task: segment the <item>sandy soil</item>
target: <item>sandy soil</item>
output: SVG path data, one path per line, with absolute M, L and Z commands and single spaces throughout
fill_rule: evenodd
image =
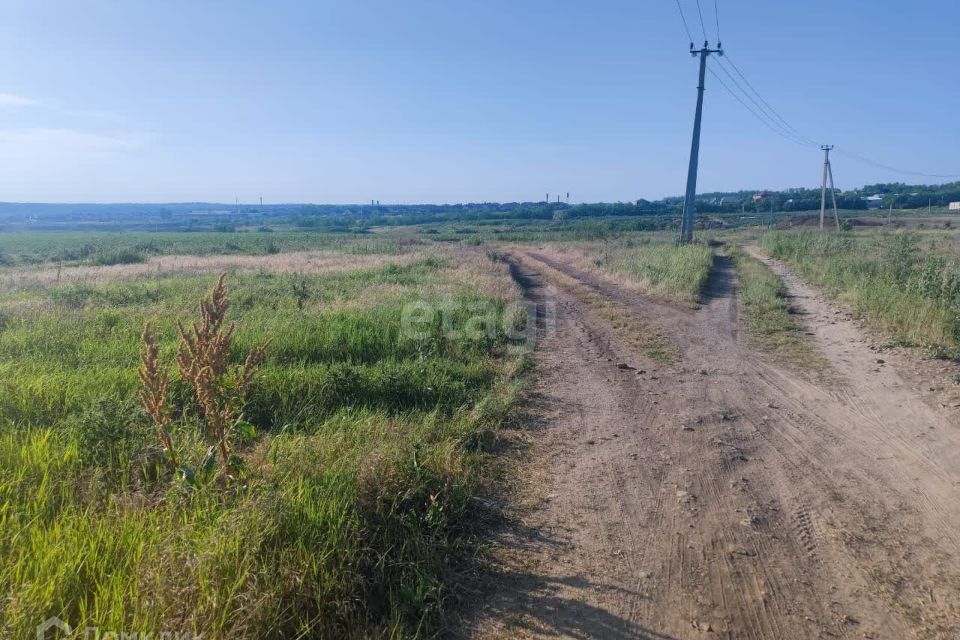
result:
M 511 522 L 496 539 L 497 570 L 485 592 L 476 596 L 466 635 L 479 638 L 943 638 L 960 638 L 960 434 L 955 409 L 937 401 L 942 396 L 924 392 L 928 371 L 909 366 L 907 355 L 878 354 L 857 324 L 775 263 L 831 367 L 825 372 L 797 372 L 778 367 L 754 350 L 738 319 L 737 278 L 728 259 L 719 255 L 701 310 L 681 309 L 658 303 L 564 262 L 562 254 L 518 250 L 513 253 L 512 271 L 532 301 L 556 303 L 556 331 L 544 333 L 537 352 L 540 376 L 529 405 L 538 418 L 521 471 L 525 481 Z M 595 316 L 572 295 L 554 285 L 558 271 L 622 305 L 674 342 L 682 356 L 673 365 L 657 366 L 630 350 L 614 326 Z

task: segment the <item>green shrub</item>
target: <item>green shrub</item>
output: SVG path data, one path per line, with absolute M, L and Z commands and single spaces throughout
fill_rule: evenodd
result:
M 149 421 L 134 400 L 105 396 L 94 399 L 90 404 L 79 411 L 70 415 L 65 422 L 65 430 L 76 444 L 81 464 L 90 467 L 97 467 L 113 473 L 128 469 L 133 462 L 139 459 L 151 437 Z
M 123 264 L 133 264 L 145 262 L 146 258 L 142 252 L 124 249 L 118 249 L 116 250 L 102 250 L 94 254 L 90 259 L 91 264 L 98 266 L 107 266 Z

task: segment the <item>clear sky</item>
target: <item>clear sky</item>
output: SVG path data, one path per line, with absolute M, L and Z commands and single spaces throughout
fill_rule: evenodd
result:
M 0 201 L 180 201 L 305 202 L 445 202 L 533 200 L 569 190 L 572 202 L 650 199 L 683 193 L 695 98 L 696 66 L 674 0 L 319 0 L 309 1 L 103 0 L 0 0 Z M 809 136 L 890 165 L 933 174 L 960 174 L 960 74 L 957 70 L 959 0 L 802 0 L 719 0 L 723 47 L 752 84 L 789 123 Z M 777 137 L 752 117 L 708 75 L 699 191 L 819 185 L 822 154 Z M 938 182 L 889 172 L 838 156 L 833 164 L 838 188 L 879 181 Z M 693 33 L 702 41 L 695 0 L 681 0 Z M 710 40 L 716 39 L 712 0 L 701 0 Z

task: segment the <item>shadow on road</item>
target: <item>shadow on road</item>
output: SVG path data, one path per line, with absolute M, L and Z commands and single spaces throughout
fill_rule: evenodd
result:
M 493 637 L 511 638 L 528 636 L 588 639 L 635 640 L 674 640 L 672 637 L 647 629 L 609 611 L 587 603 L 585 597 L 577 594 L 608 588 L 591 582 L 582 576 L 550 577 L 535 573 L 504 570 L 485 575 L 485 588 L 475 595 L 483 599 L 477 618 L 467 626 L 444 634 L 448 638 Z M 574 589 L 574 596 L 560 596 L 561 591 L 569 592 Z M 538 539 L 542 545 L 542 536 L 536 532 Z M 497 625 L 494 630 L 486 627 L 493 624 Z M 531 539 L 528 544 L 539 544 Z M 629 596 L 640 597 L 636 594 L 624 594 Z
M 714 254 L 713 263 L 708 280 L 701 295 L 701 302 L 705 305 L 714 301 L 734 296 L 736 291 L 736 278 L 732 260 L 729 256 L 721 254 Z

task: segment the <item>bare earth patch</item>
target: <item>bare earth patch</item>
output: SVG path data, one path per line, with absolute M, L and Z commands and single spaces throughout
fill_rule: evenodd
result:
M 536 357 L 540 378 L 529 400 L 539 420 L 520 471 L 527 480 L 524 501 L 496 541 L 499 561 L 488 592 L 476 596 L 467 632 L 479 638 L 891 638 L 960 638 L 960 435 L 955 412 L 931 403 L 917 390 L 913 370 L 876 354 L 854 321 L 823 306 L 820 298 L 782 272 L 782 276 L 807 327 L 837 375 L 825 381 L 809 379 L 758 356 L 742 329 L 736 272 L 722 262 L 714 270 L 699 311 L 663 305 L 557 259 L 547 265 L 569 280 L 546 276 L 547 271 L 530 259 L 517 263 L 518 275 L 531 301 L 557 301 L 557 332 L 542 338 Z M 639 362 L 621 332 L 579 300 L 572 280 L 608 297 L 666 335 L 680 352 L 676 362 L 651 367 Z

